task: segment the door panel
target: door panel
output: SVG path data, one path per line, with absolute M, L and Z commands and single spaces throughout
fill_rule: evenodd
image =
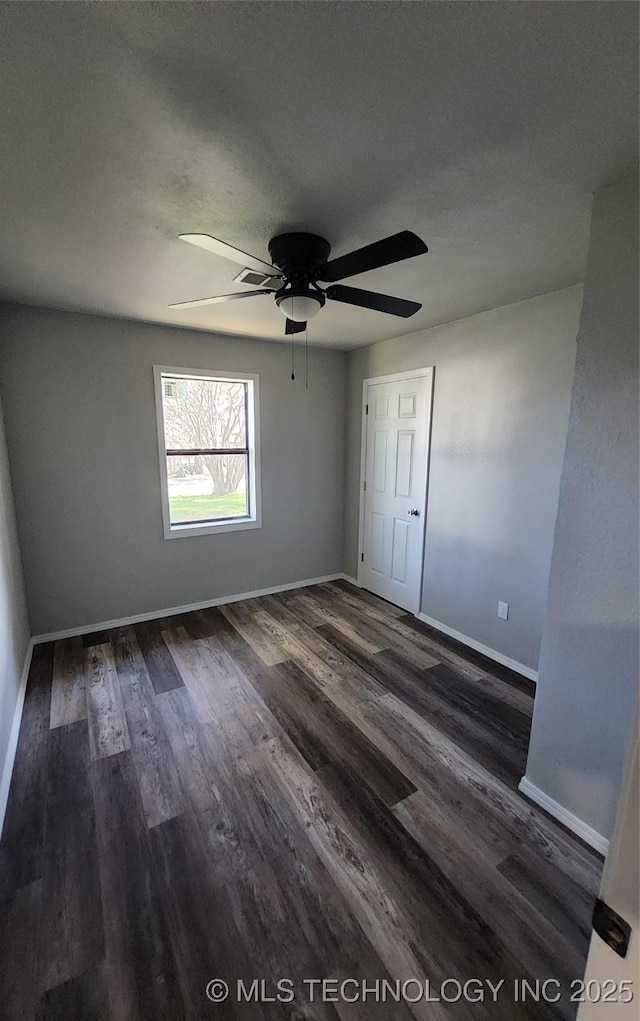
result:
M 399 396 L 399 418 L 414 418 L 416 414 L 416 393 L 404 393 Z
M 366 402 L 370 413 L 366 417 L 365 442 L 365 484 L 363 494 L 363 546 L 359 577 L 363 586 L 408 610 L 418 612 L 422 574 L 429 431 L 431 409 L 432 373 L 430 369 L 426 375 L 368 384 Z
M 391 573 L 392 580 L 405 584 L 407 577 L 407 562 L 409 522 L 395 518 L 393 524 L 392 570 Z
M 377 398 L 375 402 L 375 419 L 384 419 L 388 418 L 389 412 L 389 400 L 386 398 Z
M 378 492 L 382 493 L 386 492 L 387 466 L 388 436 L 388 432 L 379 430 L 374 433 L 373 479 L 373 489 Z
M 411 485 L 412 479 L 413 450 L 414 444 L 414 432 L 404 430 L 398 433 L 398 452 L 396 468 L 396 482 L 395 493 L 396 497 L 411 497 L 412 493 Z
M 373 512 L 371 516 L 370 566 L 372 571 L 379 573 L 383 573 L 385 560 L 384 551 L 384 542 L 385 520 L 384 515 Z

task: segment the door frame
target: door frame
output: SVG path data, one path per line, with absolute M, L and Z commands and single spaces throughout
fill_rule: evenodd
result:
M 370 385 L 406 380 L 418 377 L 430 377 L 429 394 L 429 420 L 427 426 L 427 466 L 425 478 L 425 510 L 422 526 L 422 568 L 420 574 L 420 586 L 414 615 L 418 614 L 422 605 L 422 598 L 424 582 L 424 559 L 426 539 L 427 506 L 429 485 L 434 384 L 435 376 L 435 365 L 363 379 L 361 413 L 361 455 L 359 489 L 359 521 L 357 563 L 357 580 L 359 587 L 364 587 L 362 580 L 362 557 L 364 549 L 364 505 L 367 446 L 367 390 Z

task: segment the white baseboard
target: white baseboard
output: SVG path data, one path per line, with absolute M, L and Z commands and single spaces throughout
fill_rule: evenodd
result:
M 0 782 L 0 837 L 3 829 L 8 800 L 10 785 L 17 748 L 28 677 L 34 645 L 33 637 L 28 644 L 19 684 L 16 703 Z
M 341 576 L 341 578 L 349 583 L 354 586 L 359 588 L 362 587 L 357 579 L 347 574 L 343 573 Z
M 519 790 L 534 802 L 563 824 L 601 854 L 606 856 L 609 846 L 609 840 L 580 819 L 534 784 L 525 775 L 519 783 Z
M 536 683 L 538 679 L 538 672 L 517 661 L 450 627 L 422 613 L 417 613 L 417 618 L 432 627 L 500 664 Z
M 109 629 L 136 623 L 193 611 L 233 602 L 277 593 L 293 589 L 315 585 L 346 578 L 341 572 L 330 575 L 273 586 L 258 590 L 225 596 L 170 608 L 165 608 L 121 618 L 88 624 L 81 626 L 34 636 L 33 642 L 37 644 Z

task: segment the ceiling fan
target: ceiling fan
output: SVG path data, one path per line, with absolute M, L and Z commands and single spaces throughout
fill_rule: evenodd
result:
M 258 289 L 171 304 L 170 308 L 185 309 L 272 293 L 277 305 L 286 319 L 285 336 L 305 331 L 307 322 L 324 306 L 327 299 L 354 305 L 406 318 L 413 315 L 422 307 L 420 303 L 343 285 L 338 281 L 367 271 L 395 263 L 428 252 L 426 244 L 413 232 L 405 230 L 328 262 L 331 246 L 325 239 L 313 234 L 298 232 L 281 234 L 271 239 L 268 246 L 273 265 L 245 253 L 209 235 L 197 233 L 180 234 L 180 239 L 244 266 L 233 281 L 258 285 Z M 319 286 L 319 282 L 331 284 L 325 290 Z

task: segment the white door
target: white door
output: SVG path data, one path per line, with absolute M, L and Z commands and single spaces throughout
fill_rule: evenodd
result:
M 423 562 L 424 534 L 433 371 L 428 369 L 365 382 L 365 411 L 363 437 L 365 448 L 361 512 L 361 549 L 358 580 L 362 586 L 409 611 L 417 613 L 419 608 Z
M 639 817 L 640 795 L 639 738 L 640 715 L 638 706 L 632 728 L 624 780 L 615 824 L 603 873 L 600 898 L 632 927 L 625 958 L 616 953 L 597 933 L 593 932 L 583 985 L 572 990 L 579 1002 L 578 1021 L 636 1021 L 640 1015 L 640 821 Z

